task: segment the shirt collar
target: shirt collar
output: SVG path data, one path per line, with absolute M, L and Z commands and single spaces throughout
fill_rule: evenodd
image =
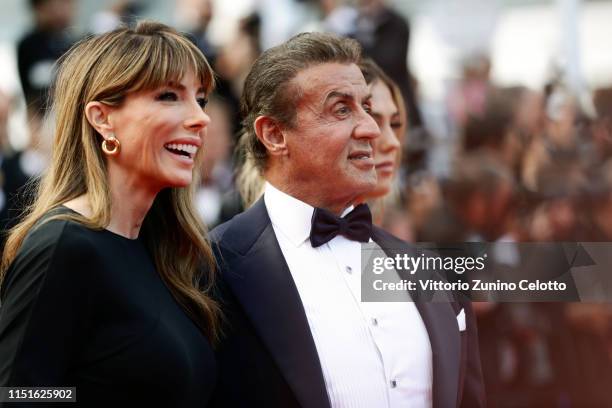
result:
M 274 227 L 280 230 L 291 242 L 295 247 L 299 246 L 309 239 L 314 208 L 310 205 L 278 189 L 268 182 L 266 182 L 264 192 L 264 200 L 271 221 Z M 353 209 L 352 205 L 341 214 L 344 216 Z

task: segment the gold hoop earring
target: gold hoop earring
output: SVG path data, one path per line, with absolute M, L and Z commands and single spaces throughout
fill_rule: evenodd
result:
M 111 136 L 107 139 L 104 139 L 102 143 L 102 148 L 103 152 L 109 156 L 114 156 L 118 154 L 120 149 L 120 143 L 118 139 L 117 140 L 115 136 Z M 111 146 L 108 145 L 110 144 Z

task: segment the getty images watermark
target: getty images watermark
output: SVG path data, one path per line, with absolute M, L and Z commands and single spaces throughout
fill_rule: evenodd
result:
M 454 245 L 418 244 L 414 246 L 399 245 L 383 250 L 376 243 L 362 245 L 362 284 L 361 293 L 362 301 L 412 301 L 417 299 L 428 301 L 448 301 L 456 298 L 458 293 L 475 301 L 503 301 L 516 302 L 543 301 L 612 301 L 612 281 L 607 271 L 612 263 L 612 256 L 600 265 L 591 257 L 593 251 L 612 253 L 612 244 L 608 243 L 563 243 L 465 243 Z M 601 248 L 600 244 L 606 244 L 609 248 Z

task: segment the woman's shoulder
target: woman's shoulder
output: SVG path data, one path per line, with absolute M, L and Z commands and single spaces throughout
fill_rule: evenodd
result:
M 95 231 L 79 222 L 73 217 L 78 214 L 66 207 L 60 206 L 49 211 L 40 218 L 34 225 L 27 234 L 23 242 L 20 252 L 23 250 L 33 249 L 49 251 L 65 250 L 76 251 L 85 251 L 89 248 L 95 248 Z
M 67 273 L 76 268 L 80 269 L 95 262 L 99 255 L 99 250 L 96 245 L 96 231 L 91 229 L 71 218 L 75 213 L 65 207 L 60 207 L 49 211 L 37 221 L 27 234 L 12 263 L 10 269 L 47 270 L 55 265 L 57 269 Z
M 49 278 L 72 281 L 75 285 L 84 283 L 85 277 L 82 271 L 87 270 L 91 272 L 96 263 L 98 252 L 92 239 L 92 231 L 83 225 L 66 217 L 70 210 L 62 208 L 51 210 L 43 215 L 28 232 L 15 256 L 7 270 L 5 280 L 2 286 L 3 293 L 11 288 L 27 282 L 37 282 L 41 283 Z

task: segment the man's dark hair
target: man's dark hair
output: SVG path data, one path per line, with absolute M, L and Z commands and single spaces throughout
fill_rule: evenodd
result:
M 266 148 L 258 139 L 254 130 L 254 123 L 257 116 L 265 115 L 273 118 L 284 126 L 290 127 L 295 125 L 296 107 L 302 93 L 301 89 L 292 81 L 297 75 L 301 71 L 312 66 L 326 63 L 359 64 L 361 60 L 361 46 L 354 40 L 327 33 L 302 33 L 293 37 L 283 44 L 269 49 L 262 53 L 254 63 L 252 68 L 246 79 L 241 100 L 242 127 L 241 146 L 253 157 L 256 167 L 261 171 L 265 166 L 267 155 Z

